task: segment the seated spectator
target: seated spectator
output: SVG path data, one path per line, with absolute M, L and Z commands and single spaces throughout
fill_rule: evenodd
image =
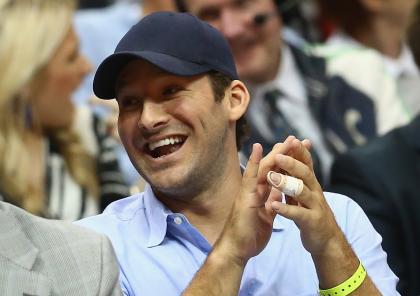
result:
M 365 147 L 361 147 L 337 158 L 333 166 L 331 190 L 351 196 L 365 211 L 371 220 L 374 226 L 383 238 L 383 246 L 388 255 L 388 261 L 392 269 L 400 278 L 398 289 L 402 295 L 414 296 L 420 294 L 420 284 L 418 280 L 420 272 L 420 218 L 418 214 L 420 210 L 419 188 L 420 172 L 420 114 L 409 125 L 396 129 L 384 136 L 374 140 Z M 419 49 L 418 33 L 420 29 L 420 4 L 416 11 L 416 19 L 408 35 L 411 47 Z M 414 52 L 416 60 L 420 61 L 420 51 Z
M 365 211 L 375 228 L 382 236 L 384 249 L 387 253 L 390 266 L 400 279 L 398 290 L 402 295 L 413 296 L 420 294 L 420 284 L 418 280 L 420 273 L 420 218 L 418 214 L 420 210 L 419 187 L 418 183 L 420 179 L 420 115 L 407 126 L 397 129 L 375 140 L 363 147 L 359 147 L 343 155 L 338 156 L 332 168 L 330 191 L 341 193 L 352 197 Z
M 52 218 L 72 220 L 91 215 L 96 214 L 110 202 L 128 194 L 128 188 L 123 181 L 114 152 L 115 141 L 108 136 L 103 123 L 86 108 L 76 108 L 71 101 L 71 95 L 85 75 L 90 71 L 90 63 L 78 52 L 78 41 L 72 26 L 73 9 L 75 5 L 73 0 L 36 0 L 32 1 L 2 1 L 0 13 L 0 66 L 1 70 L 0 89 L 0 188 L 4 192 L 5 200 L 37 215 Z
M 330 19 L 337 25 L 337 30 L 327 39 L 327 44 L 334 47 L 342 49 L 346 47 L 361 48 L 370 48 L 379 53 L 386 72 L 396 81 L 401 98 L 411 119 L 420 112 L 420 72 L 414 60 L 412 51 L 406 40 L 406 31 L 410 21 L 410 15 L 414 8 L 417 1 L 413 0 L 367 1 L 369 0 L 319 0 L 322 13 L 325 17 Z M 349 70 L 346 67 L 343 71 Z
M 118 279 L 118 267 L 113 249 L 108 239 L 104 236 L 81 228 L 68 222 L 47 220 L 30 214 L 10 204 L 0 201 L 0 288 L 2 296 L 31 295 L 51 295 L 84 296 L 93 295 L 97 296 L 122 295 Z
M 240 2 L 228 0 L 213 1 L 209 0 L 183 0 L 184 5 L 189 12 L 210 23 L 223 33 L 232 49 L 240 78 L 246 83 L 250 90 L 252 99 L 247 116 L 251 129 L 250 139 L 241 151 L 249 155 L 252 141 L 262 143 L 265 151 L 269 151 L 274 144 L 285 139 L 290 133 L 302 138 L 309 138 L 313 144 L 312 152 L 317 176 L 322 183 L 327 184 L 331 164 L 334 156 L 355 145 L 363 144 L 383 130 L 381 116 L 375 103 L 370 94 L 352 86 L 340 75 L 330 75 L 327 71 L 327 60 L 304 52 L 282 40 L 282 19 L 279 10 L 280 1 L 272 1 L 260 0 Z M 392 127 L 399 126 L 404 115 L 400 108 L 391 108 L 388 112 L 388 120 L 387 125 Z M 381 90 L 383 80 L 370 82 Z
M 374 51 L 370 49 L 359 48 L 339 47 L 324 45 L 309 46 L 311 51 L 315 55 L 322 57 L 326 62 L 326 71 L 329 75 L 342 77 L 348 84 L 366 94 L 372 101 L 375 107 L 377 134 L 382 135 L 397 127 L 402 126 L 409 123 L 412 116 L 412 112 L 407 107 L 401 96 L 397 83 L 391 76 L 385 73 L 383 59 Z M 344 119 L 350 127 L 357 124 L 357 121 L 361 119 L 356 113 L 349 110 Z M 368 142 L 369 139 L 355 129 L 349 128 L 358 145 L 362 145 Z
M 320 289 L 326 290 L 323 295 L 337 295 L 329 289 L 341 283 L 345 284 L 346 295 L 357 289 L 358 295 L 396 295 L 396 278 L 387 265 L 386 256 L 381 247 L 380 238 L 363 212 L 350 198 L 336 194 L 324 193 L 314 174 L 312 159 L 308 150 L 310 143 L 289 136 L 284 143 L 277 143 L 262 160 L 262 146 L 254 143 L 247 168 L 242 172 L 239 161 L 238 151 L 243 135 L 244 117 L 250 101 L 250 95 L 244 83 L 239 80 L 231 50 L 220 32 L 194 16 L 184 13 L 158 12 L 149 15 L 133 26 L 117 45 L 115 52 L 102 62 L 95 75 L 93 88 L 98 98 L 115 99 L 120 107 L 118 125 L 122 141 L 135 167 L 147 182 L 144 192 L 113 202 L 102 214 L 76 222 L 107 235 L 114 245 L 121 270 L 121 284 L 125 295 L 180 295 L 203 264 L 214 246 L 222 239 L 222 253 L 215 254 L 221 273 L 215 272 L 211 288 L 195 291 L 189 295 L 239 295 L 268 295 L 317 295 Z M 283 195 L 266 181 L 269 170 L 283 171 L 294 177 L 288 177 L 290 189 L 287 203 L 282 203 Z M 223 290 L 231 284 L 235 288 L 229 291 Z

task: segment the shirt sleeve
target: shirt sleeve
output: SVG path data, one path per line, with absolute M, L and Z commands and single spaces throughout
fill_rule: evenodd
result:
M 351 199 L 339 194 L 331 194 L 326 198 L 336 217 L 336 219 L 352 248 L 364 266 L 368 274 L 376 286 L 383 295 L 400 295 L 396 289 L 398 278 L 391 270 L 387 262 L 387 255 L 381 246 L 382 238 L 378 232 L 376 231 L 366 215 L 359 205 Z

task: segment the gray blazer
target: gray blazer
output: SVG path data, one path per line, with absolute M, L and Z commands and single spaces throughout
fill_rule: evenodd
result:
M 121 295 L 118 278 L 118 268 L 113 249 L 109 241 L 105 236 L 80 227 L 67 222 L 43 219 L 32 215 L 10 204 L 0 201 L 0 295 L 6 296 L 11 295 L 98 295 Z

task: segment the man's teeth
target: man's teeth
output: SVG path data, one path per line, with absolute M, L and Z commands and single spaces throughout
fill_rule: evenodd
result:
M 152 151 L 157 148 L 168 145 L 172 144 L 176 144 L 177 143 L 182 142 L 182 139 L 177 137 L 171 137 L 169 138 L 163 139 L 156 142 L 154 142 L 149 144 L 149 150 Z

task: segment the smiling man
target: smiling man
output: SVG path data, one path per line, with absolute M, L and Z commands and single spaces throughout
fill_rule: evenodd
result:
M 120 264 L 122 289 L 126 295 L 179 295 L 186 289 L 214 246 L 218 246 L 210 257 L 227 265 L 213 267 L 213 260 L 207 261 L 185 295 L 198 295 L 197 289 L 207 284 L 216 289 L 212 295 L 228 295 L 240 293 L 255 295 L 316 295 L 320 288 L 325 289 L 354 278 L 356 271 L 364 273 L 356 286 L 362 295 L 394 294 L 397 279 L 387 266 L 386 255 L 381 248 L 379 237 L 360 208 L 348 198 L 323 192 L 314 175 L 312 161 L 308 150 L 309 142 L 290 137 L 283 143 L 277 144 L 263 160 L 261 145 L 255 143 L 249 165 L 242 174 L 239 162 L 238 151 L 243 134 L 243 118 L 249 103 L 249 94 L 246 87 L 238 78 L 232 54 L 226 41 L 215 28 L 191 15 L 162 12 L 145 17 L 122 38 L 114 53 L 100 65 L 94 79 L 94 93 L 102 99 L 116 99 L 119 106 L 119 134 L 134 166 L 148 183 L 144 192 L 113 203 L 101 215 L 80 220 L 80 224 L 106 234 L 111 239 Z M 281 203 L 282 195 L 268 184 L 266 176 L 270 170 L 282 170 L 302 180 L 305 185 L 302 192 L 287 204 Z M 218 277 L 216 272 L 207 277 L 208 270 L 225 271 L 226 276 Z M 240 260 L 239 269 L 235 263 L 235 258 Z

